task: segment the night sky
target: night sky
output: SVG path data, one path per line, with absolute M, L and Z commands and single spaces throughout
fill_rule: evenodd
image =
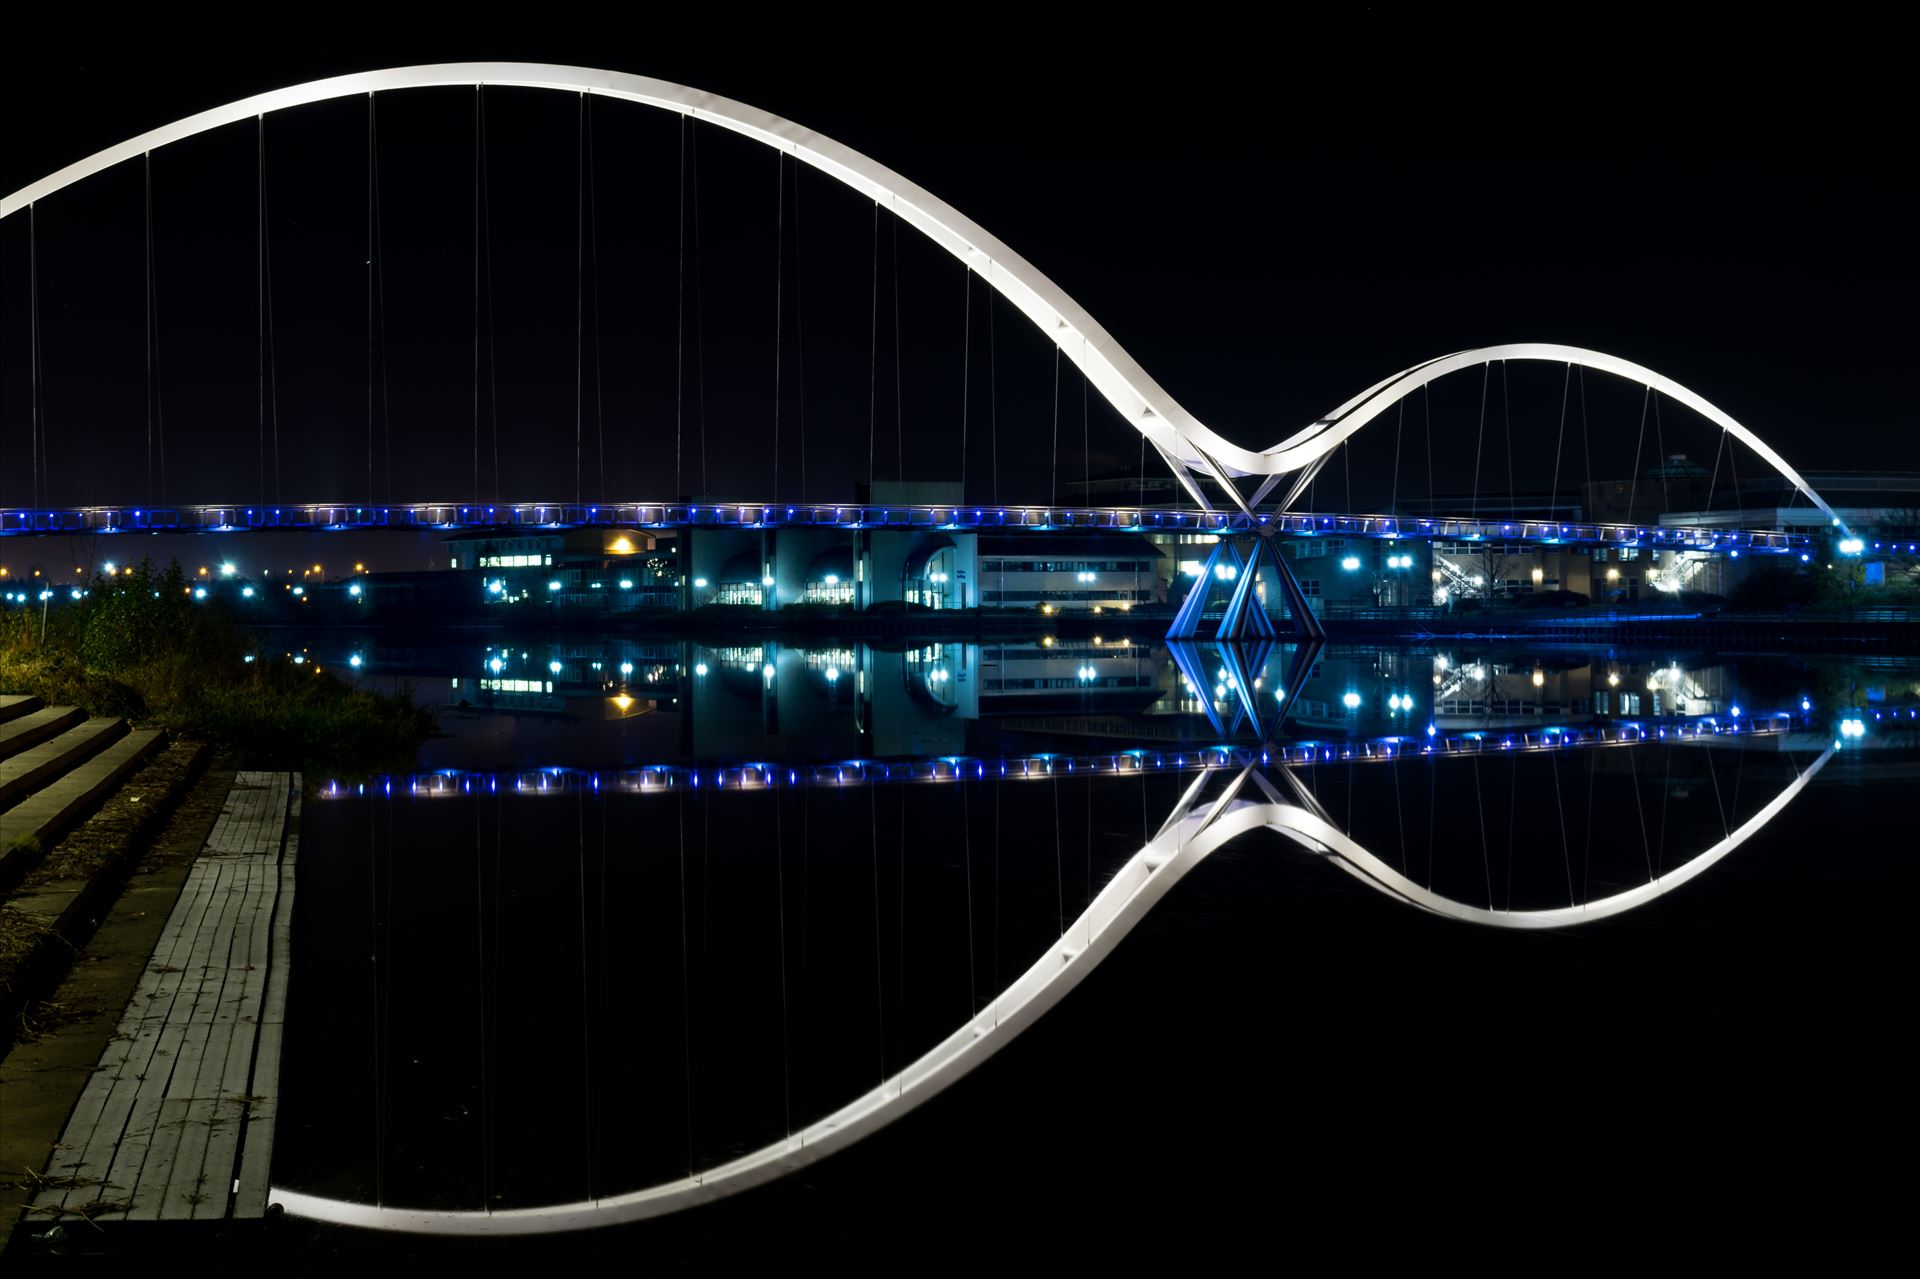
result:
M 382 65 L 492 58 L 602 66 L 693 84 L 785 115 L 891 165 L 975 218 L 1065 287 L 1200 419 L 1245 445 L 1263 448 L 1391 371 L 1461 347 L 1533 339 L 1599 348 L 1667 372 L 1749 424 L 1803 469 L 1920 468 L 1914 404 L 1904 382 L 1915 340 L 1914 168 L 1891 32 L 1730 16 L 1690 27 L 1645 13 L 1572 24 L 1528 15 L 1444 22 L 1380 12 L 1143 24 L 1134 19 L 979 18 L 979 27 L 807 17 L 758 37 L 729 24 L 679 28 L 633 10 L 549 30 L 411 33 L 358 13 L 329 11 L 323 26 L 286 34 L 144 19 L 106 45 L 97 26 L 26 29 L 4 87 L 6 190 L 145 129 L 265 89 Z M 549 92 L 488 90 L 489 304 L 483 312 L 480 467 L 474 475 L 473 93 L 438 89 L 385 95 L 379 105 L 381 228 L 373 476 L 368 463 L 366 100 L 334 102 L 267 119 L 279 466 L 259 455 L 255 130 L 235 125 L 153 156 L 165 492 L 147 463 L 142 167 L 127 163 L 44 202 L 37 215 L 49 486 L 55 503 L 291 499 L 574 497 L 577 99 Z M 1096 400 L 1082 435 L 1079 376 L 1064 365 L 1056 405 L 1052 348 L 1012 308 L 965 284 L 957 262 L 881 217 L 877 281 L 872 207 L 812 169 L 777 175 L 774 153 L 707 126 L 696 128 L 700 210 L 681 197 L 680 123 L 664 112 L 603 100 L 593 107 L 594 238 L 582 308 L 581 493 L 594 498 L 801 497 L 802 419 L 808 497 L 845 500 L 866 476 L 957 479 L 965 375 L 969 499 L 1042 500 L 1080 473 L 1139 467 L 1138 439 Z M 1489 384 L 1479 489 L 1545 487 L 1556 450 L 1561 480 L 1623 475 L 1655 454 L 1638 387 L 1518 365 Z M 1322 483 L 1321 507 L 1472 486 L 1482 381 L 1468 372 L 1433 390 L 1430 462 L 1425 422 L 1378 423 Z M 30 497 L 28 227 L 23 213 L 0 229 L 0 502 Z M 1664 445 L 1711 462 L 1718 435 L 1669 405 Z M 779 478 L 773 476 L 775 281 L 782 299 Z M 687 209 L 686 301 L 679 301 L 680 208 Z M 1761 464 L 1743 450 L 1727 462 L 1745 478 Z M 685 329 L 685 374 L 677 392 L 675 343 Z

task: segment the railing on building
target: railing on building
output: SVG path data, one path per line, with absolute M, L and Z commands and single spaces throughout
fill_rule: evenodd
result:
M 1813 538 L 1803 533 L 1672 526 L 1315 514 L 1256 515 L 1195 510 L 997 506 L 726 503 L 514 504 L 421 503 L 417 504 L 175 505 L 155 507 L 93 506 L 52 509 L 0 508 L 0 535 L 160 532 L 216 533 L 261 530 L 370 530 L 559 529 L 579 527 L 896 530 L 1243 534 L 1271 532 L 1292 536 L 1625 545 L 1787 553 L 1811 547 Z

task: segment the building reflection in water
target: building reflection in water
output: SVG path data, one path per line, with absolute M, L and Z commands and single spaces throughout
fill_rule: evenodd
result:
M 443 716 L 586 724 L 672 717 L 648 736 L 650 754 L 695 758 L 895 758 L 980 753 L 1001 733 L 1131 744 L 1416 735 L 1433 726 L 1442 732 L 1735 715 L 1744 697 L 1732 665 L 1641 654 L 1621 656 L 1484 647 L 1252 646 L 1169 646 L 1125 636 L 1048 637 L 1037 641 L 936 642 L 891 646 L 859 642 L 706 644 L 590 635 L 462 645 L 352 638 L 355 678 L 410 681 L 430 700 L 444 679 Z M 465 767 L 551 761 L 463 759 L 439 754 L 426 764 Z M 1747 713 L 1792 710 L 1793 706 L 1745 706 Z

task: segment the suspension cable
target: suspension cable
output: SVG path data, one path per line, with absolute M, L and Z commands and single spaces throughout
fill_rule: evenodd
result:
M 577 94 L 576 158 L 576 297 L 575 492 L 576 503 L 582 503 L 583 364 L 583 315 L 585 216 L 585 94 Z
M 995 506 L 999 505 L 997 450 L 997 345 L 995 319 L 994 292 L 989 288 L 985 298 L 989 335 L 989 415 L 990 437 L 990 472 L 992 500 Z
M 1517 489 L 1515 479 L 1511 419 L 1511 406 L 1510 385 L 1508 377 L 1508 361 L 1502 359 L 1503 385 L 1503 411 L 1509 479 L 1509 511 L 1517 505 Z
M 258 477 L 259 501 L 264 506 L 268 501 L 265 477 L 266 461 L 265 355 L 265 248 L 264 237 L 265 215 L 264 169 L 265 163 L 264 113 L 256 115 L 256 268 Z
M 1471 506 L 1471 517 L 1477 521 L 1477 502 L 1487 401 L 1489 386 L 1491 362 L 1483 363 L 1483 382 L 1476 439 L 1476 445 Z
M 374 460 L 375 422 L 373 402 L 376 332 L 378 347 L 380 422 L 384 445 L 387 501 L 392 502 L 391 414 L 388 393 L 388 358 L 385 343 L 384 286 L 384 240 L 379 197 L 377 146 L 377 117 L 374 93 L 368 93 L 368 234 L 369 306 L 368 333 L 369 503 L 374 503 Z
M 699 421 L 701 492 L 708 492 L 707 441 L 704 387 L 704 325 L 703 292 L 704 270 L 701 252 L 698 147 L 698 121 L 694 120 L 687 125 L 692 198 L 695 294 L 694 303 L 696 350 L 696 399 Z
M 971 312 L 971 289 L 972 269 L 963 264 L 964 290 L 963 317 L 963 360 L 960 469 L 960 500 L 964 502 L 967 467 L 967 433 L 969 410 L 970 374 Z
M 589 96 L 585 113 L 586 138 L 587 214 L 592 282 L 594 286 L 595 374 L 597 462 L 599 473 L 599 499 L 603 504 L 606 499 L 606 477 L 601 310 L 601 291 L 598 270 L 597 233 L 597 186 L 591 101 Z
M 481 87 L 476 83 L 474 105 L 473 208 L 472 329 L 472 356 L 473 502 L 477 507 L 480 502 L 480 302 L 481 236 Z
M 486 284 L 485 288 L 490 431 L 492 446 L 493 480 L 493 495 L 496 502 L 501 500 L 501 473 L 499 455 L 500 430 L 498 417 L 497 358 L 494 287 L 495 277 L 491 254 L 490 168 L 487 162 L 485 142 L 486 136 L 483 86 L 476 86 L 479 118 L 480 176 L 480 193 L 482 216 L 482 241 Z
M 1573 365 L 1568 362 L 1563 383 L 1563 393 L 1552 482 L 1548 498 L 1550 519 L 1558 504 L 1558 481 L 1567 408 L 1571 383 Z
M 1060 348 L 1056 345 L 1054 350 L 1052 404 L 1052 463 L 1049 496 L 1049 507 L 1058 506 L 1059 433 L 1059 389 L 1061 354 Z
M 375 505 L 374 472 L 375 445 L 374 390 L 374 126 L 374 94 L 369 91 L 367 129 L 367 258 L 366 262 L 367 324 L 367 463 L 368 505 Z
M 1630 492 L 1626 518 L 1630 523 L 1635 521 L 1634 511 L 1637 498 L 1637 480 L 1652 391 L 1650 386 L 1644 389 L 1642 410 L 1630 483 Z
M 1593 483 L 1591 461 L 1590 427 L 1585 392 L 1585 366 L 1580 366 L 1578 374 L 1580 390 L 1580 401 L 1584 458 L 1586 470 L 1586 484 L 1590 489 Z
M 678 245 L 676 331 L 675 404 L 675 476 L 674 495 L 678 497 L 685 494 L 683 451 L 686 244 L 686 219 L 687 115 L 678 115 L 679 133 L 678 194 L 677 209 Z
M 688 960 L 686 872 L 685 790 L 677 794 L 680 949 L 682 1012 L 682 1032 L 683 1096 L 687 1150 L 687 1176 L 692 1177 L 694 1168 L 694 1126 L 691 1018 L 690 1013 L 690 985 Z
M 776 791 L 774 795 L 776 822 L 776 880 L 781 1012 L 781 1049 L 783 1086 L 782 1091 L 784 1132 L 790 1136 L 793 1130 L 792 1113 L 792 1079 L 790 1045 L 790 1024 L 788 996 L 787 951 L 785 918 L 783 792 Z
M 804 339 L 804 322 L 800 196 L 802 177 L 801 168 L 797 160 L 794 166 L 795 258 L 795 308 L 797 417 L 800 451 L 800 498 L 805 501 L 808 496 L 807 468 Z
M 151 154 L 145 154 L 146 224 L 148 364 L 150 469 L 148 479 L 151 505 L 155 497 L 153 463 L 157 461 L 158 501 L 165 503 L 164 421 L 162 389 L 160 377 L 160 343 L 158 314 L 157 262 L 152 210 Z
M 144 318 L 145 330 L 147 439 L 146 482 L 149 506 L 155 502 L 154 484 L 153 337 L 153 299 L 151 209 L 151 155 L 147 151 L 143 156 L 143 177 L 145 200 L 145 225 L 143 237 L 145 252 L 144 284 L 146 293 Z
M 1657 446 L 1660 454 L 1658 467 L 1661 483 L 1663 513 L 1670 509 L 1670 499 L 1668 491 L 1668 460 L 1664 447 L 1664 437 L 1661 419 L 1659 394 L 1656 390 L 1652 395 L 1652 408 L 1656 431 Z
M 777 201 L 776 236 L 776 292 L 773 424 L 773 500 L 779 501 L 779 491 L 781 382 L 782 324 L 784 309 L 784 212 L 785 208 L 784 179 L 785 170 L 784 152 L 776 151 Z
M 868 501 L 874 501 L 872 489 L 876 476 L 877 377 L 878 266 L 880 203 L 875 202 L 873 208 L 870 313 L 869 440 L 869 452 Z
M 869 795 L 870 848 L 874 954 L 875 958 L 877 1035 L 879 1052 L 879 1079 L 883 1084 L 887 1076 L 887 1044 L 880 907 L 881 906 L 878 861 L 877 787 L 870 785 L 865 788 Z M 875 204 L 875 233 L 877 246 L 877 221 L 878 205 Z
M 899 244 L 899 222 L 897 216 L 890 219 L 892 248 L 892 279 L 894 338 L 893 347 L 895 371 L 894 385 L 896 405 L 897 459 L 897 479 L 904 481 L 906 477 L 904 453 L 904 401 L 901 366 L 901 342 Z
M 37 205 L 29 204 L 30 353 L 31 410 L 30 419 L 30 498 L 32 507 L 41 506 L 41 496 L 43 397 L 40 320 L 38 296 Z

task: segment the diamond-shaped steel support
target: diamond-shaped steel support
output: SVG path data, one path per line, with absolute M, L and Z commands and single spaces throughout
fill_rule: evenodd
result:
M 1270 564 L 1276 573 L 1295 634 L 1304 639 L 1324 640 L 1324 632 L 1292 570 L 1268 537 L 1259 537 L 1244 554 L 1236 544 L 1225 541 L 1217 542 L 1168 630 L 1168 639 L 1183 640 L 1210 638 L 1225 641 L 1270 640 L 1280 638 L 1274 622 L 1257 596 L 1257 579 L 1262 562 Z M 1223 613 L 1212 627 L 1212 636 L 1205 636 L 1207 605 L 1214 592 L 1218 567 L 1225 561 L 1235 568 L 1235 580 Z

